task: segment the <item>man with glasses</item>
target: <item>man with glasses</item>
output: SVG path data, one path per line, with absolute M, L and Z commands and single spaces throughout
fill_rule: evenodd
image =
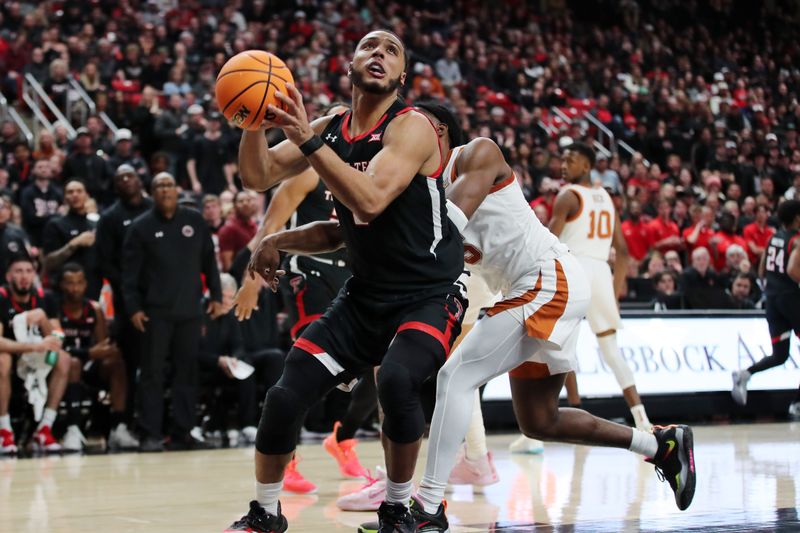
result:
M 201 274 L 205 276 L 210 292 L 210 302 L 205 310 L 214 318 L 222 314 L 220 278 L 209 228 L 198 211 L 179 206 L 175 180 L 169 173 L 161 172 L 152 181 L 153 209 L 136 219 L 131 225 L 123 247 L 122 288 L 128 315 L 134 327 L 143 334 L 138 395 L 138 414 L 143 433 L 140 450 L 150 452 L 163 451 L 162 426 L 164 403 L 164 373 L 167 357 L 172 355 L 173 361 L 171 449 L 186 449 L 202 447 L 190 434 L 195 422 L 199 343 L 201 330 L 203 284 Z

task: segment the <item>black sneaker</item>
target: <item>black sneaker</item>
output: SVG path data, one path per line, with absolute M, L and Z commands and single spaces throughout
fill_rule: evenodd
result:
M 381 524 L 388 525 L 382 521 L 378 522 L 363 523 L 359 529 L 359 533 L 390 533 L 412 531 L 416 533 L 449 533 L 449 524 L 445 514 L 446 504 L 442 503 L 435 514 L 426 513 L 422 504 L 418 499 L 412 498 L 409 511 L 413 520 L 413 525 L 412 529 L 406 529 L 388 524 L 389 529 L 381 529 Z M 381 515 L 379 509 L 379 519 L 383 520 L 383 515 Z
M 213 449 L 213 446 L 205 440 L 200 440 L 189 434 L 185 434 L 183 435 L 178 435 L 170 437 L 166 445 L 166 449 L 170 451 L 181 451 L 202 450 Z
M 674 492 L 676 504 L 680 510 L 686 510 L 690 505 L 694 496 L 696 477 L 693 450 L 693 433 L 691 427 L 684 425 L 672 425 L 668 426 L 654 426 L 653 432 L 658 442 L 658 450 L 655 456 L 645 460 L 655 465 L 657 474 L 662 481 L 667 480 Z
M 139 452 L 144 453 L 157 453 L 165 451 L 164 443 L 162 439 L 150 436 L 145 436 L 141 441 L 139 447 Z
M 408 507 L 399 503 L 391 503 L 383 501 L 378 510 L 378 522 L 370 522 L 362 524 L 357 531 L 360 533 L 416 533 L 417 530 L 415 521 Z
M 269 513 L 255 500 L 250 502 L 250 510 L 247 514 L 227 528 L 223 533 L 245 532 L 258 533 L 285 533 L 288 529 L 288 523 L 284 515 L 282 515 L 280 502 L 278 505 L 278 512 L 277 516 Z

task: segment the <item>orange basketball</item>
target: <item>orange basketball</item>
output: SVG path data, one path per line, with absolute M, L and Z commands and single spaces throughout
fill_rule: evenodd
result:
M 215 91 L 219 108 L 226 118 L 240 128 L 252 130 L 257 128 L 265 117 L 267 106 L 271 104 L 283 108 L 282 103 L 274 97 L 277 90 L 287 95 L 286 83 L 294 83 L 293 76 L 284 62 L 273 54 L 258 50 L 249 50 L 238 54 L 227 61 L 217 76 Z

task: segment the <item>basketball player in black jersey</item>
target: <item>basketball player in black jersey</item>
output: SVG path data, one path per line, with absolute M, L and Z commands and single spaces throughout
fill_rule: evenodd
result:
M 456 282 L 464 267 L 461 240 L 454 224 L 448 220 L 441 175 L 442 160 L 436 133 L 427 118 L 407 106 L 398 96 L 398 88 L 405 82 L 406 52 L 403 43 L 391 32 L 377 31 L 367 34 L 358 44 L 349 70 L 353 85 L 352 110 L 308 123 L 300 93 L 291 85 L 287 94 L 279 96 L 287 111 L 268 106 L 266 126 L 281 126 L 289 140 L 269 149 L 262 132 L 244 132 L 240 146 L 240 171 L 245 185 L 261 191 L 312 166 L 333 194 L 340 227 L 328 250 L 333 251 L 346 246 L 353 275 L 325 314 L 306 329 L 289 353 L 281 380 L 268 392 L 256 442 L 256 501 L 251 502 L 250 512 L 227 531 L 285 532 L 288 526 L 278 503 L 284 469 L 295 449 L 297 426 L 308 406 L 337 385 L 347 385 L 371 367 L 380 365 L 377 390 L 384 412 L 383 441 L 387 467 L 387 498 L 379 510 L 380 532 L 417 532 L 417 525 L 408 508 L 414 470 L 424 428 L 424 416 L 419 400 L 419 387 L 442 365 L 458 332 L 466 303 Z M 250 275 L 260 275 L 273 286 L 280 256 L 262 242 L 249 264 Z
M 740 405 L 745 405 L 747 400 L 747 384 L 752 374 L 760 372 L 785 364 L 790 355 L 790 339 L 793 332 L 800 336 L 800 200 L 787 200 L 780 205 L 777 212 L 781 227 L 770 240 L 761 260 L 759 274 L 766 277 L 766 315 L 773 348 L 772 355 L 766 357 L 745 370 L 733 372 L 733 382 L 732 397 Z M 788 409 L 791 417 L 800 417 L 800 388 L 796 397 Z
M 128 380 L 125 365 L 120 348 L 110 340 L 106 319 L 98 302 L 87 298 L 88 283 L 84 268 L 76 263 L 69 263 L 64 266 L 60 276 L 61 303 L 58 315 L 61 328 L 64 334 L 63 348 L 72 358 L 70 380 L 65 397 L 67 405 L 67 433 L 62 444 L 66 451 L 81 451 L 83 436 L 79 428 L 79 416 L 80 382 L 108 390 L 110 402 L 110 430 L 107 443 L 109 450 L 137 449 L 140 443 L 129 431 L 125 422 Z

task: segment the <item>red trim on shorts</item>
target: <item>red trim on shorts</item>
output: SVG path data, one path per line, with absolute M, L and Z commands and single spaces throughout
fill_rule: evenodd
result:
M 296 340 L 293 346 L 295 348 L 305 351 L 311 355 L 317 355 L 321 354 L 326 353 L 326 351 L 314 343 L 309 340 L 304 338 L 301 338 Z
M 416 330 L 431 336 L 441 344 L 445 351 L 446 358 L 448 356 L 451 348 L 449 335 L 452 328 L 453 318 L 451 314 L 445 332 L 442 332 L 431 325 L 422 322 L 414 321 L 404 323 L 397 329 L 397 333 L 408 330 Z
M 292 340 L 297 340 L 297 333 L 302 327 L 306 326 L 322 316 L 322 314 L 306 315 L 303 297 L 308 288 L 306 286 L 296 294 L 296 304 L 298 312 L 298 321 L 290 328 L 290 333 Z

